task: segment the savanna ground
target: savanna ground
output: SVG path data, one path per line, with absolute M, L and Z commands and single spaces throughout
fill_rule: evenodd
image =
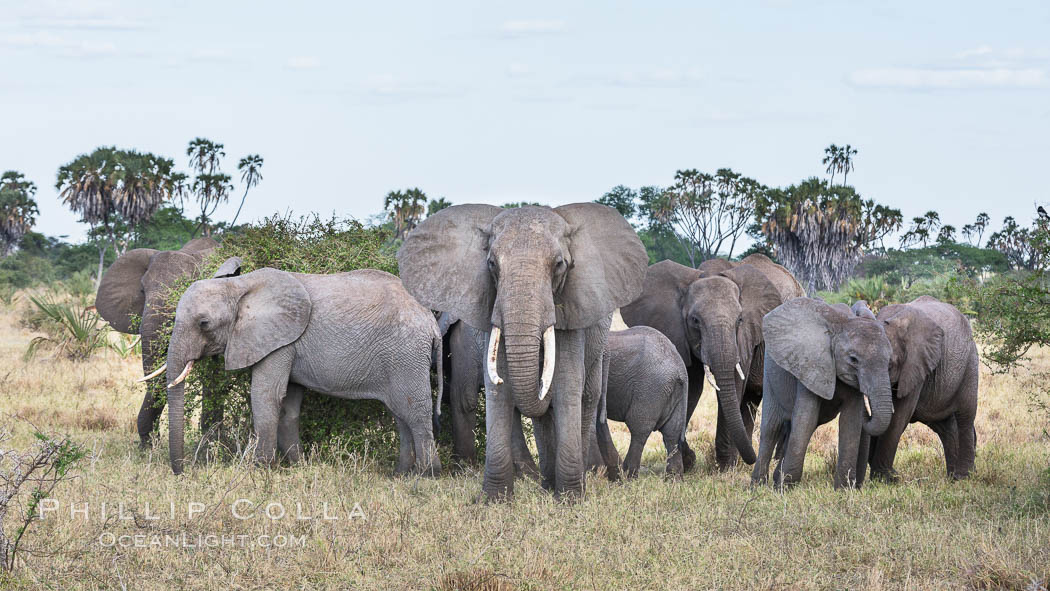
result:
M 106 589 L 174 588 L 537 589 L 710 588 L 815 589 L 1042 588 L 1050 583 L 1050 520 L 1047 500 L 1050 447 L 1026 393 L 1035 373 L 982 374 L 976 471 L 968 482 L 947 482 L 939 442 L 930 430 L 915 424 L 906 432 L 896 465 L 903 478 L 899 485 L 869 484 L 861 490 L 836 492 L 830 487 L 836 440 L 833 424 L 818 429 L 808 455 L 803 483 L 787 493 L 750 488 L 746 466 L 724 474 L 714 471 L 710 454 L 716 409 L 714 397 L 706 392 L 688 435 L 703 455 L 699 468 L 677 484 L 662 479 L 664 450 L 654 435 L 643 459 L 647 469 L 637 481 L 614 485 L 597 476 L 588 478 L 586 498 L 575 504 L 558 503 L 531 481 L 519 481 L 514 501 L 507 504 L 474 503 L 482 484 L 479 471 L 467 469 L 435 479 L 392 478 L 393 465 L 362 453 L 338 460 L 315 458 L 300 466 L 258 470 L 243 462 L 201 462 L 174 478 L 167 464 L 166 436 L 150 451 L 138 450 L 134 421 L 142 396 L 140 360 L 106 353 L 80 364 L 41 355 L 27 363 L 21 357 L 33 335 L 19 325 L 17 310 L 0 310 L 0 420 L 15 432 L 14 447 L 28 447 L 33 441 L 30 421 L 43 430 L 69 434 L 91 452 L 51 496 L 59 505 L 27 533 L 29 548 L 15 574 L 0 581 L 2 588 Z M 194 544 L 200 535 L 247 536 L 245 547 L 165 547 L 165 536 L 179 534 Z M 304 544 L 278 548 L 258 543 L 260 535 L 295 537 Z M 288 515 L 274 522 L 262 515 L 267 503 L 280 503 Z M 121 535 L 140 535 L 143 548 L 114 542 Z M 1032 370 L 1050 370 L 1050 353 L 1040 353 Z M 240 515 L 255 511 L 255 519 L 234 519 L 232 510 L 240 498 Z M 627 449 L 626 429 L 614 431 L 622 454 Z M 322 519 L 323 502 L 338 520 Z M 114 514 L 122 502 L 124 519 Z M 191 506 L 203 511 L 188 517 Z

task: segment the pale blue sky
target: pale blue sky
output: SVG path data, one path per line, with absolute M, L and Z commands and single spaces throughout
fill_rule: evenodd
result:
M 414 186 L 457 203 L 529 200 L 555 204 L 594 199 L 614 185 L 668 184 L 677 168 L 732 168 L 771 186 L 788 184 L 822 172 L 822 150 L 828 143 L 850 143 L 860 149 L 850 180 L 863 195 L 902 209 L 907 218 L 934 208 L 959 228 L 982 210 L 991 214 L 996 229 L 1005 214 L 1029 220 L 1036 204 L 1050 201 L 1045 172 L 1050 163 L 1050 2 L 635 2 L 582 3 L 402 2 L 131 1 L 107 0 L 0 2 L 0 168 L 20 170 L 39 185 L 40 231 L 81 237 L 85 228 L 59 204 L 53 185 L 58 166 L 99 145 L 132 147 L 173 157 L 184 170 L 186 142 L 199 135 L 227 144 L 227 172 L 249 151 L 264 155 L 264 180 L 244 206 L 249 219 L 288 209 L 365 217 L 380 210 L 387 190 Z M 218 215 L 232 218 L 234 199 Z

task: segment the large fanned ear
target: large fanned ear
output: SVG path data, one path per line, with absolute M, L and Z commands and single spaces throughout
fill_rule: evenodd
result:
M 189 254 L 204 254 L 220 245 L 212 237 L 200 237 L 187 242 L 180 250 L 181 252 Z
M 888 334 L 898 340 L 903 354 L 897 386 L 897 397 L 903 398 L 913 394 L 919 394 L 927 378 L 936 368 L 943 356 L 944 332 L 928 314 L 910 305 L 887 306 L 887 314 L 878 317 L 887 321 Z
M 268 268 L 264 268 L 242 276 L 224 280 L 234 282 L 235 292 L 239 292 L 238 311 L 225 351 L 225 365 L 227 370 L 236 370 L 253 365 L 275 350 L 293 342 L 301 336 L 309 323 L 312 307 L 312 302 L 308 292 L 299 280 L 289 273 Z
M 634 230 L 618 211 L 613 208 L 595 203 L 575 203 L 553 209 L 569 224 L 569 246 L 572 268 L 567 271 L 564 286 L 555 296 L 556 329 L 584 329 L 600 321 L 616 309 L 632 302 L 641 294 L 648 262 L 648 254 Z
M 635 301 L 620 309 L 624 322 L 629 326 L 648 325 L 665 335 L 675 346 L 686 365 L 690 366 L 692 362 L 689 343 L 685 330 L 683 299 L 688 292 L 689 286 L 699 278 L 699 271 L 670 260 L 664 260 L 648 267 L 645 276 L 642 293 Z
M 731 280 L 739 287 L 742 323 L 738 331 L 739 352 L 741 360 L 750 360 L 754 347 L 762 342 L 762 325 L 764 316 L 782 303 L 780 294 L 776 287 L 761 271 L 750 265 L 740 265 L 719 274 Z
M 221 278 L 234 277 L 240 275 L 242 264 L 242 258 L 234 256 L 227 259 L 222 263 L 212 276 L 214 278 Z
M 98 313 L 104 319 L 116 330 L 123 333 L 134 334 L 132 327 L 132 316 L 142 316 L 144 310 L 145 296 L 142 280 L 150 264 L 151 257 L 159 251 L 152 249 L 133 249 L 120 256 L 103 275 L 96 297 L 95 306 Z
M 491 221 L 504 209 L 492 205 L 468 204 L 448 207 L 428 217 L 408 234 L 398 252 L 399 274 L 405 288 L 421 303 L 430 309 L 450 312 L 474 328 L 486 332 L 491 329 L 491 318 L 495 297 L 495 286 L 487 265 Z
M 781 305 L 765 316 L 763 322 L 763 332 L 766 351 L 779 366 L 793 375 L 807 388 L 822 398 L 829 400 L 834 396 L 837 378 L 831 347 L 832 332 L 827 319 L 828 315 L 834 313 L 824 301 L 806 298 L 796 298 Z

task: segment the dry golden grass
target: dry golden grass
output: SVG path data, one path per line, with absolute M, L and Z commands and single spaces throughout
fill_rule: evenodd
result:
M 141 399 L 140 362 L 105 353 L 84 364 L 40 358 L 25 364 L 20 357 L 31 335 L 19 328 L 12 312 L 0 312 L 0 416 L 16 430 L 15 445 L 30 445 L 32 429 L 8 416 L 21 415 L 42 428 L 70 434 L 92 452 L 53 496 L 60 508 L 35 524 L 27 537 L 33 552 L 0 588 L 107 589 L 111 588 L 492 589 L 660 588 L 811 589 L 1023 588 L 1050 581 L 1050 525 L 1046 473 L 1050 455 L 1038 416 L 1027 411 L 1027 371 L 1011 376 L 982 376 L 976 471 L 968 482 L 947 482 L 938 441 L 925 426 L 909 427 L 896 464 L 905 482 L 898 485 L 873 484 L 858 491 L 833 491 L 828 469 L 835 453 L 834 424 L 822 427 L 813 440 L 802 485 L 784 494 L 768 488 L 749 490 L 749 471 L 743 467 L 725 474 L 713 471 L 710 451 L 715 412 L 715 397 L 705 394 L 689 434 L 702 454 L 699 469 L 677 484 L 663 481 L 663 445 L 653 436 L 644 458 L 646 474 L 624 485 L 590 477 L 586 499 L 576 504 L 557 503 L 532 482 L 519 482 L 512 504 L 475 504 L 481 475 L 473 469 L 437 479 L 401 479 L 390 476 L 393 467 L 356 456 L 340 461 L 315 459 L 296 467 L 260 470 L 243 461 L 199 463 L 177 478 L 170 473 L 165 444 L 140 452 L 132 425 Z M 140 535 L 148 542 L 178 533 L 193 541 L 197 535 L 302 536 L 302 547 L 109 547 L 105 536 Z M 280 503 L 288 513 L 283 519 L 235 519 L 231 511 L 242 498 L 260 514 L 268 503 Z M 1037 369 L 1050 369 L 1050 353 L 1036 359 Z M 322 520 L 323 502 L 339 520 Z M 349 518 L 356 503 L 368 519 Z M 202 513 L 189 517 L 190 503 L 201 503 Z M 626 430 L 614 433 L 625 452 Z M 311 519 L 296 519 L 297 502 Z M 88 502 L 91 513 L 70 514 Z M 101 518 L 102 503 L 107 503 L 109 518 Z M 122 502 L 124 520 L 113 515 Z

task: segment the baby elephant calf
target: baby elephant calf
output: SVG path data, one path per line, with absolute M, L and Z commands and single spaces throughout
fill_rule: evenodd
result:
M 673 344 L 660 331 L 644 326 L 636 326 L 626 330 L 610 332 L 606 346 L 604 398 L 605 415 L 610 419 L 626 423 L 631 435 L 630 447 L 622 467 L 629 479 L 637 476 L 645 443 L 653 431 L 660 431 L 667 451 L 667 475 L 679 479 L 683 473 L 682 446 L 685 436 L 686 424 L 688 379 L 685 365 Z M 611 439 L 605 417 L 599 416 L 596 430 L 602 455 L 611 479 L 616 479 L 619 458 Z

